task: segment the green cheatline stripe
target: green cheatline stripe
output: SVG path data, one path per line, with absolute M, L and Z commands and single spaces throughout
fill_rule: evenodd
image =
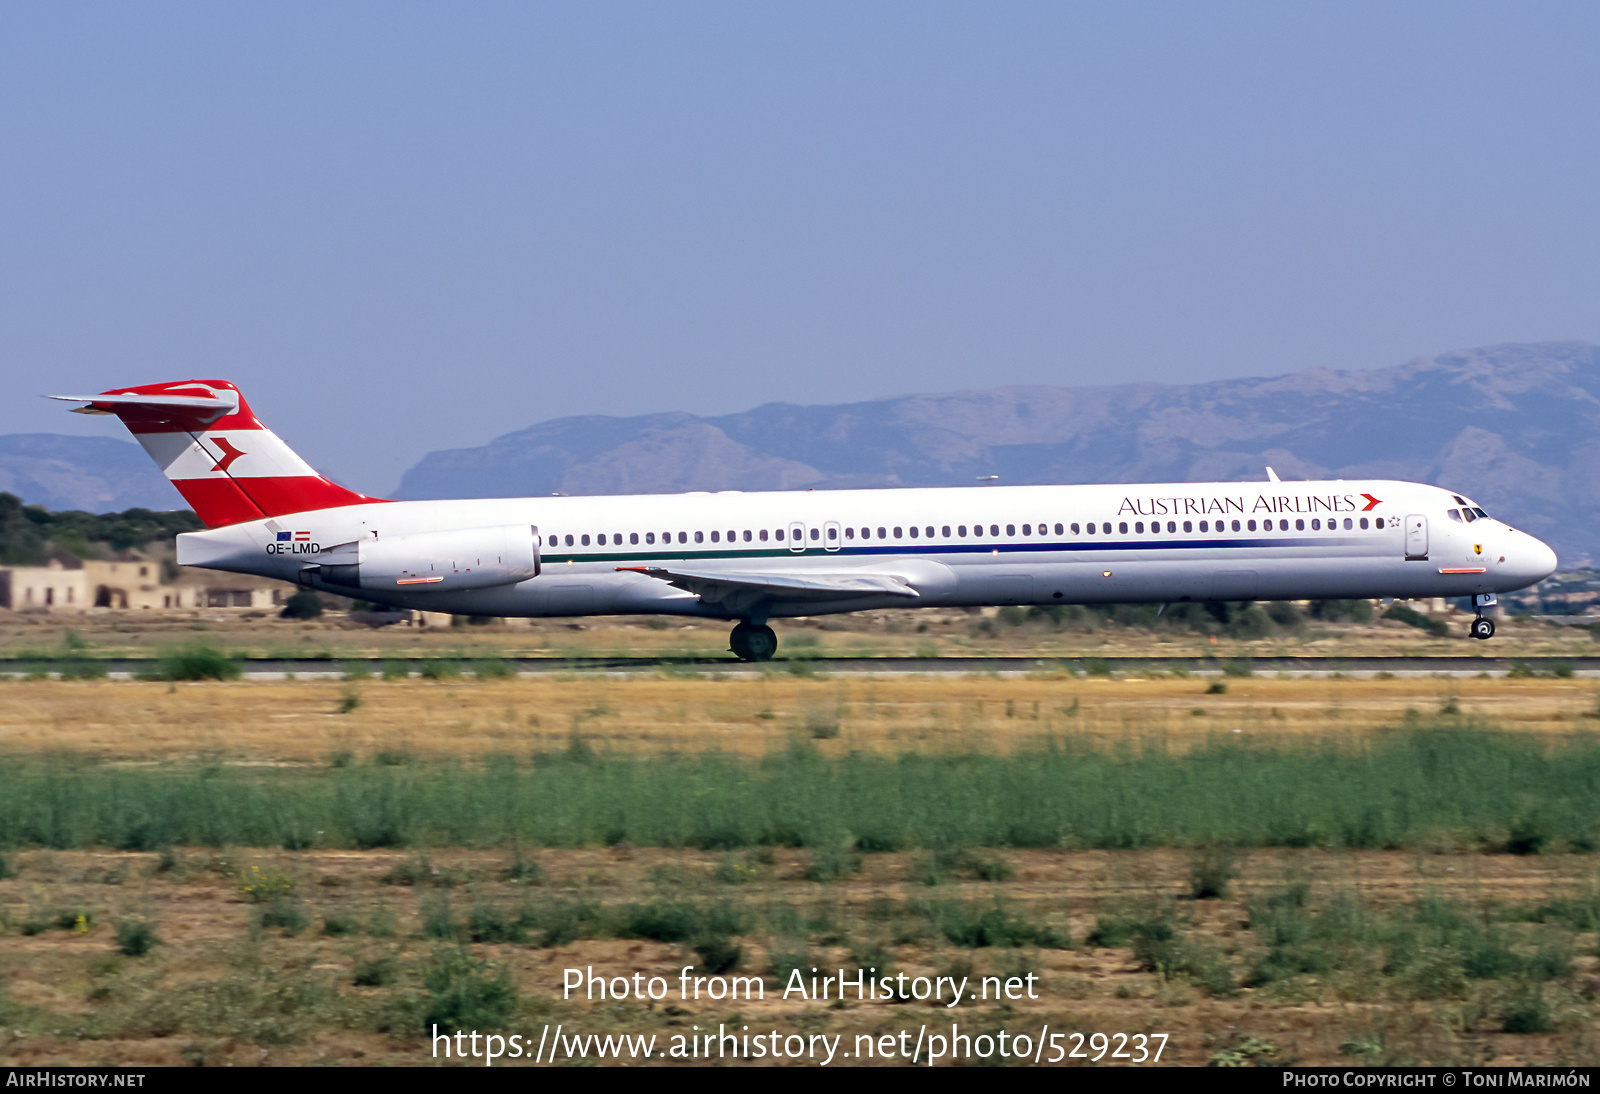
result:
M 808 555 L 843 554 L 843 551 L 825 552 L 820 549 L 797 552 L 784 549 L 769 550 L 737 550 L 696 552 L 688 554 L 664 554 L 660 551 L 616 554 L 604 553 L 564 555 L 541 554 L 541 561 L 547 564 L 557 564 L 565 562 L 614 562 L 629 563 L 652 562 L 693 561 L 716 559 L 802 557 Z

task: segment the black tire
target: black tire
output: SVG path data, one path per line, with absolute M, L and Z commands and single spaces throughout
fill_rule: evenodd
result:
M 1495 626 L 1492 620 L 1481 618 L 1474 620 L 1471 626 L 1471 636 L 1476 639 L 1485 640 L 1492 638 L 1495 632 Z
M 769 626 L 746 623 L 739 623 L 733 630 L 730 636 L 730 649 L 740 659 L 746 661 L 764 661 L 772 658 L 777 648 L 777 639 L 774 631 Z

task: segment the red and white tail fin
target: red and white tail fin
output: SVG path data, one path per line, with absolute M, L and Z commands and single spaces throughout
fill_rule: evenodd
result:
M 382 501 L 345 489 L 318 474 L 256 418 L 234 384 L 215 380 L 191 380 L 112 390 L 93 396 L 48 396 L 55 399 L 87 403 L 76 412 L 118 415 L 208 527 L 212 527 L 320 509 Z

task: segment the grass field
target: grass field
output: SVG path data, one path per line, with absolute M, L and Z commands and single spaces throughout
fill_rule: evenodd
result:
M 0 1058 L 9 1063 L 425 1063 L 424 1026 L 656 1034 L 659 1040 L 720 1024 L 853 1038 L 958 1022 L 968 1031 L 1170 1033 L 1169 1063 L 1596 1063 L 1600 935 L 1600 745 L 1595 684 L 1573 679 L 1305 679 L 1065 676 L 922 678 L 676 675 L 187 683 L 0 680 Z M 793 967 L 947 976 L 1039 976 L 1039 999 L 965 1002 L 953 1011 L 913 998 L 819 1002 L 777 998 Z M 763 979 L 765 1000 L 602 1003 L 559 999 L 563 968 L 677 978 L 683 967 Z

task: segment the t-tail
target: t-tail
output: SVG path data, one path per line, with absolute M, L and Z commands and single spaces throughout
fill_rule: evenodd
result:
M 384 501 L 345 489 L 320 475 L 256 418 L 236 387 L 225 380 L 190 380 L 111 390 L 92 396 L 48 396 L 54 399 L 85 403 L 75 412 L 117 415 L 169 478 L 208 528 L 314 510 Z

